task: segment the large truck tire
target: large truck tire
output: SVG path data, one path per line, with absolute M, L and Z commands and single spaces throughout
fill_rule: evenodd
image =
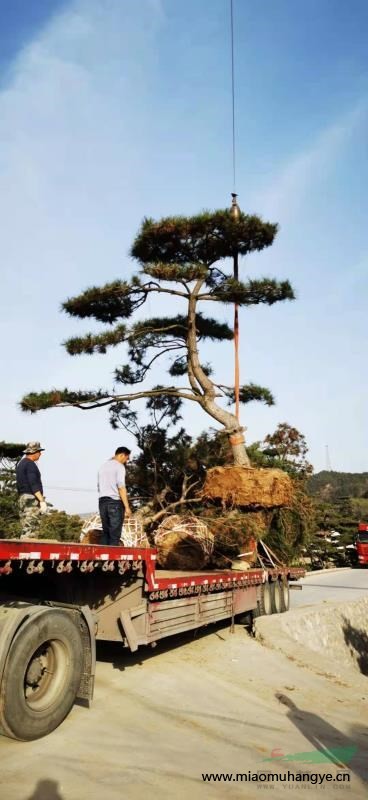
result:
M 287 578 L 280 580 L 281 596 L 281 611 L 284 612 L 289 610 L 290 604 L 290 587 L 289 582 Z
M 9 650 L 3 675 L 0 696 L 0 724 L 5 734 L 19 740 L 33 740 L 44 736 L 57 728 L 70 711 L 77 695 L 83 668 L 83 650 L 81 634 L 71 615 L 62 609 L 47 609 L 43 614 L 21 626 L 14 639 Z
M 272 613 L 281 613 L 282 609 L 282 594 L 281 585 L 280 581 L 277 579 L 271 583 L 271 587 L 272 609 Z
M 272 597 L 271 586 L 269 582 L 265 582 L 260 588 L 260 598 L 258 601 L 256 609 L 254 609 L 253 613 L 253 617 L 256 618 L 264 615 L 268 615 L 272 614 Z

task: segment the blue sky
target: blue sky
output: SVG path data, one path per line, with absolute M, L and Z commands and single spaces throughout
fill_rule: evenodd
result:
M 1 394 L 2 439 L 13 441 L 40 439 L 46 448 L 41 464 L 48 497 L 58 507 L 73 511 L 94 510 L 95 469 L 120 444 L 135 442 L 109 428 L 106 413 L 59 409 L 28 416 L 18 411 L 17 402 L 27 391 L 66 385 L 72 388 L 110 386 L 113 367 L 126 359 L 117 350 L 106 356 L 70 358 L 59 344 L 67 337 L 92 328 L 60 314 L 60 302 L 90 285 L 129 275 L 134 267 L 127 254 L 143 215 L 185 214 L 228 205 L 232 189 L 229 0 L 90 0 L 0 0 L 0 162 L 2 234 L 0 238 L 2 281 L 0 326 L 5 379 Z M 365 230 L 368 208 L 367 123 L 368 119 L 367 2 L 327 0 L 265 0 L 256 4 L 246 0 L 234 0 L 236 85 L 237 186 L 241 208 L 281 224 L 274 247 L 241 263 L 242 276 L 268 275 L 292 280 L 297 302 L 241 311 L 241 378 L 271 387 L 278 404 L 272 409 L 254 403 L 241 412 L 249 441 L 260 439 L 285 420 L 305 434 L 316 471 L 326 467 L 326 444 L 334 470 L 367 471 L 367 322 L 368 250 Z M 232 381 L 232 345 L 226 344 L 205 351 L 223 382 Z M 204 414 L 185 410 L 185 427 L 195 435 L 212 423 Z M 219 311 L 220 318 L 231 320 L 231 310 Z M 156 312 L 152 299 L 147 313 Z

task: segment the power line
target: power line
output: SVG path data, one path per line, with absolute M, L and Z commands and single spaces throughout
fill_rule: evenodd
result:
M 47 490 L 58 491 L 84 492 L 90 492 L 95 493 L 97 490 L 89 488 L 75 487 L 54 486 L 46 485 L 45 487 Z
M 329 447 L 326 443 L 325 447 L 326 451 L 326 467 L 327 471 L 331 471 L 331 464 L 329 452 Z

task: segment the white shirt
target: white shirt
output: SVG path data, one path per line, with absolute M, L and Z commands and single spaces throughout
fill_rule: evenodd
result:
M 113 458 L 103 464 L 98 471 L 98 478 L 97 485 L 99 497 L 108 497 L 115 500 L 119 500 L 120 497 L 118 489 L 124 487 L 125 487 L 125 467 L 119 462 Z

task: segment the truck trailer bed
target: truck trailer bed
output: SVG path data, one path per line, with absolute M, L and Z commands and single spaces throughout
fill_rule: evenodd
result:
M 119 642 L 133 652 L 142 646 L 155 645 L 158 640 L 224 620 L 278 613 L 288 610 L 290 583 L 305 574 L 303 569 L 279 565 L 273 558 L 267 562 L 260 554 L 260 565 L 246 571 L 234 570 L 170 571 L 157 569 L 155 548 L 117 547 L 45 540 L 10 540 L 0 540 L 0 732 L 15 738 L 29 740 L 48 734 L 65 718 L 76 698 L 87 701 L 92 699 L 96 657 L 96 640 Z
M 228 570 L 187 571 L 156 569 L 157 551 L 153 548 L 117 547 L 45 540 L 16 540 L 11 539 L 0 541 L 0 576 L 10 574 L 24 568 L 28 574 L 42 573 L 46 565 L 60 573 L 78 570 L 82 573 L 94 571 L 99 568 L 105 572 L 117 569 L 122 572 L 131 565 L 142 570 L 145 581 L 145 588 L 152 595 L 151 599 L 159 599 L 158 593 L 184 589 L 188 590 L 200 587 L 205 590 L 225 590 L 237 587 L 261 584 L 270 579 L 284 578 L 290 581 L 297 580 L 304 575 L 304 569 L 295 567 L 277 566 L 270 568 L 256 567 L 245 571 Z

